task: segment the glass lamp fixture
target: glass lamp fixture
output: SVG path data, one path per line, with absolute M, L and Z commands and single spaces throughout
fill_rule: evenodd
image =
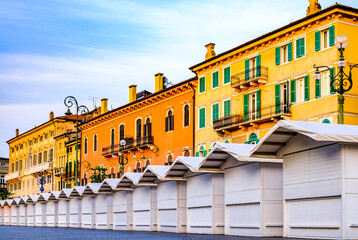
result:
M 122 156 L 122 152 L 118 152 L 118 156 Z
M 346 63 L 347 64 L 345 59 L 339 59 L 337 63 L 338 67 L 344 67 L 342 68 L 346 67 Z
M 348 43 L 348 39 L 344 36 L 338 36 L 335 41 L 335 45 L 337 49 L 345 49 L 347 47 Z
M 313 75 L 313 79 L 316 80 L 321 80 L 321 73 L 318 71 L 316 71 Z
M 133 158 L 136 158 L 136 156 L 137 155 L 133 154 Z
M 126 145 L 126 142 L 123 138 L 120 142 L 121 147 L 122 146 Z

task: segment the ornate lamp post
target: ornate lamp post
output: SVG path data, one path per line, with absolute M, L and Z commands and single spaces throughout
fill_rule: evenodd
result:
M 89 112 L 88 108 L 86 106 L 82 105 L 79 106 L 77 100 L 72 96 L 67 96 L 64 101 L 65 106 L 69 107 L 68 108 L 67 112 L 64 114 L 67 116 L 72 114 L 70 110 L 71 107 L 74 106 L 76 111 L 76 139 L 75 152 L 76 157 L 75 164 L 75 186 L 79 186 L 78 175 L 78 131 L 78 123 L 79 125 L 78 116 L 79 112 L 81 115 L 86 114 L 86 116 Z M 82 122 L 83 123 L 87 122 L 86 121 L 85 117 Z
M 351 89 L 353 85 L 352 78 L 352 69 L 358 66 L 358 64 L 353 65 L 350 69 L 348 75 L 343 71 L 346 66 L 346 61 L 344 57 L 343 53 L 348 44 L 348 39 L 344 36 L 338 36 L 335 41 L 335 45 L 340 53 L 340 58 L 337 63 L 339 70 L 337 74 L 335 75 L 330 72 L 330 87 L 331 91 L 339 94 L 338 100 L 339 108 L 339 117 L 338 124 L 344 124 L 343 110 L 343 106 L 345 98 L 344 98 L 343 94 Z M 329 70 L 331 69 L 327 66 L 320 66 L 312 65 L 316 70 L 312 77 L 316 80 L 321 80 L 321 74 L 319 70 L 321 68 L 325 68 Z
M 44 179 L 43 178 L 44 174 L 44 170 L 42 169 L 41 173 L 39 174 L 40 180 L 40 192 L 43 193 L 44 189 L 44 185 L 43 187 L 44 183 Z
M 128 162 L 128 158 L 127 156 L 124 160 L 124 156 L 123 152 L 120 151 L 118 154 L 119 156 L 119 161 L 118 159 L 120 166 L 120 173 L 121 177 L 123 176 L 124 172 L 124 164 L 125 166 Z M 123 138 L 120 142 L 120 146 L 123 148 L 126 144 L 126 142 Z

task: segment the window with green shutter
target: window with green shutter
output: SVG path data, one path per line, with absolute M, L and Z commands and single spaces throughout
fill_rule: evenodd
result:
M 258 90 L 256 93 L 257 102 L 256 103 L 257 107 L 256 105 L 256 110 L 257 112 L 256 117 L 257 119 L 261 118 L 261 90 Z
M 230 69 L 231 71 L 230 67 L 228 67 L 224 69 L 224 84 L 230 83 L 231 81 L 231 73 Z
M 224 101 L 224 117 L 230 116 L 231 114 L 231 100 L 228 100 Z
M 297 58 L 301 57 L 305 55 L 305 38 L 299 38 L 301 39 L 297 39 L 296 42 L 296 58 Z
M 261 55 L 257 55 L 256 58 L 256 77 L 261 77 Z
M 330 80 L 335 77 L 335 67 L 331 67 L 333 68 L 330 68 Z M 336 93 L 332 90 L 331 85 L 331 83 L 330 86 L 330 93 L 332 94 Z M 330 84 L 330 81 L 329 82 Z
M 205 126 L 205 108 L 201 108 L 200 110 L 199 108 L 199 128 L 204 128 Z
M 307 101 L 309 100 L 309 76 L 307 75 L 305 76 L 304 77 L 304 100 Z
M 214 72 L 212 76 L 212 88 L 215 88 L 219 86 L 219 72 L 217 71 L 218 72 Z
M 200 77 L 199 86 L 200 84 L 199 89 L 199 93 L 205 92 L 205 81 L 206 83 L 205 78 L 206 77 L 202 77 L 201 79 Z
M 335 26 L 330 26 L 329 29 L 329 45 L 332 46 L 334 45 L 335 41 Z
M 245 81 L 248 81 L 250 77 L 249 66 L 249 59 L 248 59 L 246 60 L 245 61 Z
M 281 105 L 280 101 L 281 103 L 280 94 L 280 84 L 276 84 L 275 87 L 275 110 L 276 114 L 279 114 L 281 111 Z
M 219 103 L 215 103 L 217 104 L 213 104 L 212 107 L 212 118 L 213 124 L 215 120 L 219 119 Z
M 244 97 L 244 121 L 248 121 L 249 119 L 249 94 L 245 94 Z
M 292 59 L 292 42 L 290 42 L 287 44 L 288 52 L 288 61 L 291 61 Z
M 292 79 L 291 82 L 291 93 L 290 91 L 291 98 L 291 102 L 296 102 L 296 79 Z
M 315 80 L 315 98 L 317 98 L 321 97 L 321 80 Z
M 275 52 L 275 63 L 276 65 L 280 65 L 280 47 L 276 47 Z
M 315 33 L 315 51 L 319 51 L 321 48 L 321 33 L 322 32 L 318 31 L 316 32 Z

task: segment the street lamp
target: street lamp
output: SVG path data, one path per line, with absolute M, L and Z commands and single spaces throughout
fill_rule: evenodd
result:
M 40 188 L 40 192 L 43 193 L 44 189 L 44 185 L 43 187 L 44 183 L 43 174 L 44 176 L 44 172 L 43 168 L 40 174 L 39 173 L 40 177 L 40 186 L 41 184 Z
M 352 78 L 352 69 L 358 66 L 358 64 L 353 65 L 350 69 L 348 76 L 344 71 L 344 67 L 345 69 L 347 63 L 344 57 L 343 53 L 348 44 L 348 39 L 344 36 L 338 36 L 335 41 L 335 45 L 340 53 L 340 57 L 337 63 L 339 69 L 338 73 L 334 76 L 330 71 L 330 87 L 331 91 L 339 94 L 338 100 L 339 108 L 339 115 L 338 124 L 344 124 L 343 110 L 343 106 L 345 98 L 344 98 L 343 94 L 351 89 L 353 85 Z M 321 68 L 325 68 L 329 70 L 331 69 L 327 66 L 320 66 L 313 65 L 316 70 L 312 77 L 316 80 L 321 80 L 321 74 L 319 70 Z
M 119 152 L 118 155 L 120 156 L 118 162 L 119 160 L 120 168 L 120 176 L 122 177 L 124 173 L 124 164 L 125 166 L 128 162 L 128 158 L 127 156 L 124 160 L 124 156 L 123 152 Z M 123 148 L 126 144 L 126 142 L 123 138 L 120 142 L 120 146 Z
M 72 96 L 68 96 L 64 99 L 64 103 L 68 108 L 67 112 L 64 114 L 67 116 L 72 115 L 70 108 L 73 106 L 75 106 L 76 114 L 76 144 L 75 149 L 76 155 L 75 168 L 75 186 L 77 186 L 79 185 L 78 176 L 78 114 L 80 113 L 81 115 L 86 114 L 86 116 L 89 112 L 88 108 L 86 106 L 82 105 L 79 106 L 77 100 Z M 85 116 L 82 122 L 83 123 L 87 122 L 86 121 Z

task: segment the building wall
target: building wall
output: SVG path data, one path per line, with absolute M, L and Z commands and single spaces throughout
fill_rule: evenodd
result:
M 5 175 L 8 174 L 9 168 L 9 159 L 7 158 L 0 158 L 0 195 L 5 189 L 6 191 L 7 187 L 5 180 Z
M 320 85 L 321 96 L 316 95 L 316 83 L 312 76 L 315 71 L 313 64 L 326 65 L 338 72 L 337 62 L 339 55 L 336 46 L 329 46 L 329 28 L 334 28 L 334 39 L 340 35 L 344 35 L 350 40 L 344 55 L 349 66 L 358 62 L 358 57 L 354 54 L 358 47 L 354 44 L 358 37 L 357 30 L 358 24 L 355 19 L 358 14 L 341 9 L 334 8 L 329 11 L 287 26 L 275 33 L 270 33 L 245 45 L 232 50 L 192 67 L 191 70 L 197 74 L 199 81 L 196 102 L 195 142 L 197 155 L 202 156 L 210 150 L 215 142 L 225 142 L 244 143 L 249 141 L 251 134 L 255 133 L 260 140 L 279 119 L 299 120 L 321 122 L 326 119 L 333 123 L 338 123 L 338 94 L 330 94 L 328 85 L 323 78 L 328 73 L 322 73 L 322 79 Z M 245 61 L 254 58 L 260 54 L 261 67 L 267 67 L 268 78 L 252 82 L 256 84 L 241 89 L 233 87 L 230 83 L 224 84 L 224 69 L 230 66 L 230 77 L 232 84 L 240 72 L 241 79 L 245 80 Z M 229 124 L 232 129 L 224 128 L 219 131 L 213 130 L 213 104 L 219 103 L 219 118 L 224 118 L 224 101 L 231 99 L 231 116 L 240 114 L 241 118 L 238 124 Z M 345 124 L 358 124 L 358 111 L 356 107 L 358 91 L 358 86 L 353 84 L 353 89 L 346 94 L 345 109 Z M 251 95 L 260 91 L 261 116 L 253 120 L 244 120 L 244 95 L 249 94 L 249 110 L 252 110 L 251 102 Z M 281 105 L 283 101 L 283 86 L 287 82 L 287 98 L 290 111 L 277 113 L 275 109 L 276 99 L 275 89 L 277 84 L 281 84 Z M 288 59 L 286 63 L 282 63 L 283 46 L 292 42 L 292 60 Z M 305 46 L 305 55 L 297 58 L 296 43 L 299 38 L 304 38 Z M 309 98 L 305 100 L 304 91 L 304 85 L 299 89 L 299 81 L 304 80 L 304 76 L 308 76 L 309 90 Z M 213 89 L 213 74 L 219 71 L 219 86 Z M 205 127 L 200 128 L 200 111 L 205 108 Z M 315 37 L 318 31 L 320 32 L 320 50 L 315 49 Z M 324 30 L 328 30 L 328 47 L 323 48 Z M 200 80 L 205 76 L 205 91 L 200 94 Z M 279 46 L 280 50 L 280 64 L 276 65 L 276 50 Z M 296 88 L 293 92 L 292 83 L 292 79 L 296 79 Z M 354 70 L 352 74 L 358 74 L 358 70 Z M 200 147 L 206 151 L 199 151 Z

